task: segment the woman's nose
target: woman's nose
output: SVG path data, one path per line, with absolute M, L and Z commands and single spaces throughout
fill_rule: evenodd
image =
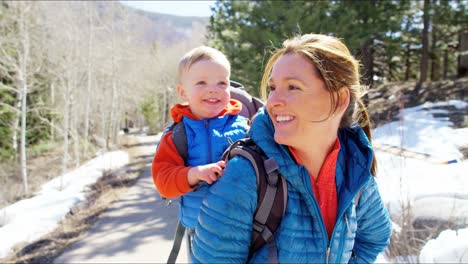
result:
M 270 93 L 267 99 L 267 105 L 272 106 L 281 106 L 285 105 L 285 99 L 284 95 L 279 92 L 275 90 L 276 91 L 270 92 Z

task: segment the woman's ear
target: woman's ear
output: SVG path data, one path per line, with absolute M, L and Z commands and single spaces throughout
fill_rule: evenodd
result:
M 182 100 L 184 102 L 188 102 L 187 95 L 185 90 L 182 84 L 178 83 L 176 87 L 177 92 L 179 96 Z
M 349 106 L 350 98 L 350 92 L 348 87 L 347 86 L 343 86 L 338 92 L 339 96 L 338 109 L 337 109 L 340 113 L 344 113 L 348 107 Z

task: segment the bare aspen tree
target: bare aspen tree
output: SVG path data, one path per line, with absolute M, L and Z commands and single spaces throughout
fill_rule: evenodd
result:
M 56 105 L 57 109 L 60 114 L 57 126 L 63 141 L 63 151 L 61 168 L 62 175 L 66 173 L 68 169 L 71 157 L 69 147 L 72 138 L 73 154 L 75 158 L 75 166 L 79 164 L 79 136 L 77 130 L 78 126 L 78 111 L 80 102 L 76 99 L 81 75 L 80 52 L 79 46 L 80 40 L 80 35 L 76 19 L 70 2 L 51 2 L 43 6 L 43 12 L 45 12 L 48 19 L 46 25 L 50 32 L 50 38 L 48 42 L 48 57 L 53 68 L 50 69 L 55 80 L 54 91 L 58 95 Z M 63 183 L 61 178 L 61 189 Z
M 92 11 L 93 5 L 92 7 L 92 2 L 86 2 L 87 27 L 88 32 L 87 33 L 87 39 L 88 37 L 87 46 L 87 62 L 86 73 L 87 71 L 86 80 L 87 80 L 86 87 L 85 105 L 83 137 L 84 139 L 84 144 L 83 153 L 86 158 L 88 151 L 89 130 L 90 116 L 89 118 L 90 112 L 91 96 L 88 96 L 92 93 L 93 68 L 92 70 L 93 64 L 93 42 L 94 28 L 93 24 L 94 22 L 93 17 L 94 15 Z
M 55 96 L 55 83 L 53 80 L 50 85 L 50 92 L 51 108 L 54 108 L 56 103 Z M 51 131 L 51 140 L 54 141 L 55 139 L 55 129 L 56 131 L 55 124 L 55 120 L 53 119 L 50 121 L 51 123 L 50 127 Z
M 30 49 L 29 26 L 27 21 L 26 21 L 28 13 L 31 9 L 31 6 L 28 6 L 26 2 L 22 1 L 18 3 L 19 15 L 19 35 L 21 39 L 21 49 L 18 55 L 20 70 L 18 73 L 18 82 L 21 88 L 21 124 L 20 155 L 21 173 L 23 181 L 24 190 L 27 195 L 29 193 L 27 169 L 26 142 L 26 127 L 27 105 L 28 83 L 28 65 L 30 58 Z
M 2 54 L 2 64 L 6 62 L 12 69 L 15 73 L 13 77 L 14 83 L 14 87 L 10 87 L 16 94 L 16 101 L 14 106 L 16 115 L 13 119 L 13 125 L 12 146 L 16 153 L 19 147 L 20 159 L 20 170 L 24 191 L 27 195 L 29 192 L 27 166 L 27 155 L 26 150 L 27 144 L 26 140 L 28 107 L 27 102 L 27 97 L 30 90 L 30 78 L 34 72 L 33 63 L 32 45 L 34 30 L 32 30 L 33 24 L 34 2 L 22 2 L 9 2 L 9 19 L 17 28 L 12 30 L 12 35 L 8 41 L 7 45 L 0 49 Z M 12 48 L 17 51 L 14 55 L 7 51 L 8 48 Z M 19 146 L 17 145 L 18 141 L 18 131 L 19 133 Z
M 111 1 L 110 19 L 109 28 L 110 40 L 111 40 L 109 53 L 110 51 L 111 67 L 110 72 L 111 84 L 110 107 L 107 119 L 108 124 L 106 134 L 106 148 L 108 148 L 113 140 L 114 123 L 117 102 L 116 101 L 118 97 L 118 79 L 117 68 L 118 60 L 117 41 L 117 37 L 116 18 L 119 14 L 117 3 Z

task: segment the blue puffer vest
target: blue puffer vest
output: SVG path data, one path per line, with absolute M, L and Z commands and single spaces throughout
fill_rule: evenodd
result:
M 183 117 L 182 121 L 185 126 L 186 130 L 188 149 L 187 166 L 194 166 L 203 165 L 219 161 L 224 151 L 230 144 L 229 139 L 234 141 L 244 137 L 248 127 L 246 118 L 238 115 L 225 115 L 220 117 L 209 119 L 197 120 L 191 119 L 187 117 Z M 180 201 L 179 215 L 182 223 L 185 227 L 191 228 L 195 228 L 202 200 L 206 194 L 209 188 L 209 184 L 204 184 L 198 189 L 181 196 Z
M 260 110 L 255 119 L 249 132 L 250 137 L 262 148 L 268 157 L 273 157 L 279 165 L 279 171 L 287 179 L 288 191 L 287 208 L 280 226 L 275 235 L 275 239 L 278 250 L 278 259 L 280 263 L 328 263 L 373 262 L 378 254 L 388 245 L 391 232 L 391 223 L 388 213 L 383 204 L 375 181 L 369 171 L 372 160 L 372 150 L 368 140 L 360 127 L 340 129 L 338 136 L 341 146 L 337 161 L 336 176 L 338 199 L 337 219 L 331 238 L 329 240 L 321 215 L 320 210 L 312 190 L 309 173 L 306 168 L 296 163 L 286 146 L 275 143 L 273 125 L 265 110 Z M 264 246 L 254 253 L 252 258 L 248 260 L 253 217 L 257 204 L 256 175 L 249 161 L 241 157 L 234 157 L 228 164 L 222 176 L 211 188 L 203 201 L 193 243 L 193 261 L 197 263 L 246 263 L 267 263 L 268 248 Z M 359 205 L 354 205 L 354 197 L 360 192 Z

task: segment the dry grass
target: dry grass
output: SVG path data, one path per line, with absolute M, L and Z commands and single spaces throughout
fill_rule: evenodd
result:
M 8 205 L 23 199 L 31 197 L 35 192 L 39 191 L 41 185 L 55 177 L 61 173 L 61 163 L 63 155 L 63 146 L 60 141 L 52 144 L 49 150 L 40 154 L 29 154 L 27 159 L 29 195 L 25 193 L 21 176 L 19 164 L 13 160 L 0 163 L 0 209 Z M 91 150 L 86 157 L 81 157 L 82 160 L 86 160 L 94 157 Z
M 390 245 L 387 249 L 387 255 L 392 258 L 398 257 L 399 261 L 403 261 L 405 263 L 418 263 L 418 257 L 420 254 L 422 249 L 429 240 L 437 238 L 442 231 L 449 229 L 455 230 L 462 227 L 461 226 L 452 221 L 442 221 L 426 219 L 417 219 L 414 221 L 402 220 L 401 230 L 398 232 L 393 232 Z
M 47 235 L 31 243 L 26 243 L 16 246 L 13 254 L 4 259 L 0 259 L 0 263 L 51 263 L 70 245 L 80 239 L 97 220 L 100 214 L 104 212 L 108 207 L 132 186 L 136 183 L 140 174 L 145 168 L 146 162 L 137 147 L 131 147 L 140 145 L 130 137 L 121 142 L 125 145 L 130 157 L 130 164 L 126 167 L 119 170 L 106 172 L 96 183 L 92 185 L 87 195 L 86 202 L 74 207 L 56 229 Z

